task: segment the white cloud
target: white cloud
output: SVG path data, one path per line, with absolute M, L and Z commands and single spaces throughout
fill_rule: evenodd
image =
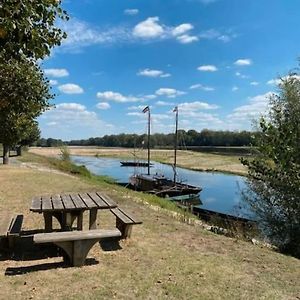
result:
M 65 69 L 45 69 L 44 72 L 46 76 L 55 77 L 65 77 L 69 76 L 69 72 Z
M 164 78 L 169 77 L 172 75 L 168 73 L 164 73 L 163 71 L 159 70 L 147 69 L 145 69 L 140 71 L 136 74 L 140 76 L 151 77 L 159 77 Z
M 68 84 L 64 84 L 59 86 L 58 89 L 62 92 L 66 94 L 82 94 L 84 91 L 80 86 L 75 84 L 69 83 Z
M 259 85 L 259 82 L 255 81 L 253 81 L 249 83 L 251 84 L 249 85 L 255 86 Z
M 105 110 L 109 109 L 111 107 L 109 103 L 105 102 L 99 102 L 96 106 L 98 109 Z
M 155 93 L 157 94 L 155 95 L 161 96 L 165 96 L 169 98 L 174 98 L 178 96 L 186 94 L 185 92 L 181 91 L 171 88 L 162 88 L 158 89 Z
M 172 30 L 172 34 L 175 36 L 182 35 L 191 30 L 194 28 L 192 24 L 187 23 L 183 23 L 185 24 L 182 24 L 176 27 Z
M 185 44 L 191 43 L 199 40 L 197 36 L 193 36 L 185 34 L 184 35 L 178 36 L 177 39 L 180 43 Z
M 58 83 L 58 81 L 56 80 L 49 80 L 49 84 L 52 85 L 57 85 Z
M 175 105 L 175 103 L 171 102 L 161 101 L 157 101 L 155 104 L 158 106 L 168 106 Z
M 122 26 L 117 26 L 108 28 L 99 28 L 83 21 L 74 18 L 66 22 L 61 22 L 60 26 L 67 34 L 67 39 L 62 41 L 62 45 L 59 49 L 66 51 L 78 52 L 83 48 L 89 46 L 99 44 L 112 44 L 122 42 L 127 42 L 132 40 L 132 34 L 130 29 L 126 27 Z
M 83 105 L 78 103 L 63 103 L 59 104 L 55 106 L 56 110 L 60 109 L 61 110 L 78 111 L 85 111 L 86 109 L 87 108 Z
M 238 90 L 240 89 L 236 86 L 233 86 L 232 89 L 233 93 L 234 92 Z
M 252 64 L 252 60 L 250 59 L 239 59 L 235 61 L 234 64 L 238 66 L 248 66 Z
M 230 42 L 233 39 L 237 37 L 237 34 L 234 33 L 230 30 L 224 33 L 222 33 L 215 29 L 210 29 L 203 31 L 198 35 L 200 39 L 206 39 L 210 40 L 215 39 L 223 42 L 226 43 Z
M 158 39 L 156 38 L 165 39 L 176 38 L 180 43 L 185 44 L 191 43 L 199 40 L 197 36 L 188 34 L 187 33 L 194 28 L 192 24 L 186 23 L 181 24 L 176 27 L 170 27 L 163 24 L 159 23 L 159 17 L 150 17 L 147 19 L 139 23 L 134 27 L 133 32 L 133 36 L 138 38 L 147 39 Z
M 45 124 L 44 126 L 42 123 L 42 128 L 43 136 L 50 136 L 56 138 L 61 138 L 65 139 L 67 135 L 70 138 L 81 138 L 86 137 L 87 132 L 92 136 L 112 132 L 113 125 L 107 123 L 99 119 L 96 113 L 88 110 L 85 106 L 79 103 L 73 103 L 62 103 L 58 104 L 54 107 L 44 113 L 40 118 L 40 122 Z
M 288 75 L 281 78 L 273 79 L 272 79 L 267 82 L 267 84 L 272 85 L 279 85 L 284 81 L 291 79 L 295 79 L 300 81 L 300 75 Z
M 147 100 L 151 100 L 157 98 L 157 96 L 156 95 L 150 94 L 151 95 L 146 95 L 142 97 Z
M 213 91 L 216 89 L 213 87 L 207 86 L 200 84 L 195 84 L 191 86 L 188 88 L 193 89 L 200 89 L 204 91 Z
M 180 112 L 193 112 L 201 110 L 207 110 L 216 109 L 220 107 L 214 104 L 210 104 L 205 102 L 198 101 L 194 101 L 196 102 L 190 102 L 180 103 L 178 106 Z
M 138 9 L 125 9 L 124 12 L 125 15 L 130 15 L 131 16 L 136 15 L 140 12 L 139 11 Z
M 130 110 L 137 110 L 142 111 L 145 107 L 145 105 L 140 105 L 136 106 L 131 106 L 126 109 Z
M 133 35 L 140 38 L 156 38 L 161 37 L 164 33 L 165 31 L 162 25 L 159 24 L 159 17 L 150 17 L 146 19 L 146 20 L 139 23 L 134 27 L 133 31 Z
M 245 79 L 250 77 L 239 72 L 236 72 L 235 75 L 240 78 Z
M 97 94 L 97 98 L 106 101 L 112 101 L 120 103 L 135 102 L 141 101 L 144 99 L 132 96 L 125 96 L 120 93 L 111 91 L 106 91 L 104 92 L 98 92 Z
M 253 97 L 248 100 L 249 103 L 238 107 L 233 110 L 233 113 L 232 113 L 226 117 L 233 122 L 240 121 L 250 121 L 254 119 L 257 119 L 258 117 L 266 112 L 268 108 L 269 98 L 273 95 L 272 91 L 264 94 Z
M 216 66 L 212 65 L 204 65 L 200 66 L 197 68 L 199 71 L 208 72 L 214 72 L 218 70 L 218 68 Z

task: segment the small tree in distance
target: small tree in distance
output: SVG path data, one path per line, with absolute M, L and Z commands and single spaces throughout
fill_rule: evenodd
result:
M 248 167 L 248 188 L 244 194 L 247 202 L 255 213 L 262 227 L 264 232 L 279 249 L 300 258 L 300 124 L 299 120 L 300 114 L 300 77 L 298 73 L 294 73 L 282 79 L 279 85 L 279 92 L 271 96 L 269 101 L 270 109 L 268 116 L 260 118 L 259 127 L 260 134 L 256 136 L 255 146 L 256 146 L 259 154 L 253 159 L 250 158 L 242 159 L 242 163 Z

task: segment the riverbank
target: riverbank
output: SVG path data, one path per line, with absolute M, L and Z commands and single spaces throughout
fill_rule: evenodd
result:
M 247 168 L 240 163 L 240 156 L 234 155 L 221 155 L 206 153 L 178 150 L 177 162 L 178 166 L 184 168 L 197 171 L 219 172 L 244 176 L 247 175 Z M 68 147 L 71 155 L 93 156 L 117 158 L 133 160 L 133 155 L 134 149 L 126 148 L 110 148 L 88 147 Z M 155 149 L 151 151 L 151 159 L 166 164 L 173 164 L 174 155 L 172 150 L 167 150 Z M 30 147 L 29 152 L 49 157 L 57 157 L 61 152 L 60 148 L 53 147 L 49 148 Z M 142 159 L 146 159 L 146 151 L 141 151 L 135 154 Z
M 81 268 L 66 268 L 61 257 L 41 258 L 32 259 L 27 251 L 22 260 L 0 260 L 0 278 L 1 298 L 8 299 L 51 299 L 55 298 L 70 299 L 239 299 L 296 299 L 300 297 L 298 281 L 300 274 L 300 260 L 277 253 L 270 249 L 239 240 L 213 234 L 196 225 L 192 226 L 169 214 L 167 210 L 149 209 L 155 202 L 149 202 L 149 195 L 134 192 L 112 184 L 100 179 L 90 178 L 81 174 L 65 173 L 57 170 L 46 158 L 26 154 L 21 163 L 7 166 L 0 165 L 0 211 L 21 212 L 25 216 L 24 230 L 43 228 L 42 216 L 29 212 L 30 200 L 34 195 L 69 192 L 83 192 L 95 190 L 101 190 L 116 200 L 119 205 L 142 220 L 143 224 L 134 228 L 132 239 L 120 242 L 120 250 L 104 251 L 98 244 L 93 247 L 88 257 L 95 258 L 95 262 Z M 104 213 L 99 220 L 101 227 L 108 228 L 114 225 L 114 221 L 109 214 Z M 8 269 L 14 276 L 4 276 Z M 86 225 L 87 216 L 83 218 Z

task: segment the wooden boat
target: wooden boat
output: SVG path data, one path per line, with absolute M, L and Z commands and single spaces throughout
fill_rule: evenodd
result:
M 147 144 L 148 150 L 148 170 L 147 174 L 136 174 L 131 176 L 129 183 L 133 189 L 149 193 L 154 194 L 161 197 L 172 197 L 176 196 L 194 194 L 198 194 L 202 189 L 202 188 L 190 185 L 183 183 L 177 181 L 177 173 L 176 171 L 177 155 L 178 125 L 178 107 L 175 107 L 174 112 L 176 112 L 176 125 L 175 138 L 174 159 L 174 163 L 173 168 L 174 172 L 174 176 L 173 180 L 165 177 L 166 176 L 157 174 L 153 175 L 150 174 L 150 138 L 151 130 L 150 132 L 151 117 L 150 110 L 149 106 L 144 108 L 143 113 L 148 112 L 148 140 Z
M 121 166 L 124 167 L 148 167 L 149 164 L 146 162 L 130 161 L 120 161 Z M 150 163 L 150 167 L 154 165 Z
M 178 203 L 185 206 L 197 205 L 201 205 L 203 204 L 201 200 L 200 199 L 199 194 L 186 194 L 188 195 L 184 195 L 169 197 L 169 199 L 167 199 L 176 203 Z

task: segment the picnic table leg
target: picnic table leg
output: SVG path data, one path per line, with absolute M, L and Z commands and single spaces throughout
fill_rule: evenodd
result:
M 89 228 L 90 229 L 96 229 L 97 227 L 96 221 L 97 219 L 97 209 L 91 209 L 90 212 Z
M 45 231 L 48 232 L 52 232 L 53 229 L 52 220 L 53 222 L 52 218 L 52 214 L 49 212 L 45 212 L 43 213 L 45 224 Z
M 82 230 L 83 228 L 83 211 L 80 211 L 77 216 L 77 230 Z

